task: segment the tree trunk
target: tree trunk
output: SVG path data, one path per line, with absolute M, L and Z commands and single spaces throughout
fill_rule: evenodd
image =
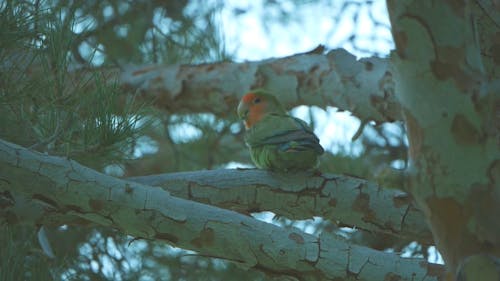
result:
M 410 145 L 411 166 L 408 170 L 408 188 L 430 224 L 435 241 L 445 261 L 452 278 L 458 276 L 467 280 L 499 280 L 500 272 L 496 267 L 493 256 L 500 257 L 500 206 L 499 115 L 499 87 L 498 72 L 491 65 L 490 57 L 481 56 L 483 41 L 479 40 L 478 33 L 488 32 L 476 26 L 472 16 L 472 3 L 460 1 L 434 1 L 409 0 L 405 1 L 388 1 L 393 35 L 397 48 L 393 61 L 397 96 L 405 117 Z M 470 261 L 481 262 L 485 269 L 474 273 L 467 265 Z M 485 69 L 483 61 L 487 61 L 489 67 Z M 493 275 L 483 275 L 489 272 L 497 272 Z M 462 271 L 469 268 L 469 273 Z M 487 258 L 473 258 L 479 256 Z

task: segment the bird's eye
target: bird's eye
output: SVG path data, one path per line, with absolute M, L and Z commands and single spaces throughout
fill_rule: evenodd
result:
M 254 102 L 254 104 L 260 103 L 261 101 L 261 99 L 259 98 L 255 98 L 253 102 Z

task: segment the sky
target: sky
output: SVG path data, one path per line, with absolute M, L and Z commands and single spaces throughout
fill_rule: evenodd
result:
M 281 4 L 271 5 L 265 5 L 263 0 L 248 1 L 230 0 L 225 2 L 220 14 L 220 18 L 227 50 L 235 55 L 236 61 L 253 60 L 259 60 L 271 57 L 281 57 L 311 50 L 320 44 L 333 48 L 343 48 L 359 57 L 370 56 L 374 53 L 386 57 L 394 46 L 390 32 L 390 25 L 384 0 L 376 0 L 370 5 L 362 5 L 360 1 L 348 1 L 352 4 L 345 6 L 340 5 L 343 1 L 328 0 L 320 1 L 274 1 Z M 348 41 L 352 34 L 356 35 L 354 42 Z M 304 2 L 296 7 L 291 2 Z M 288 15 L 282 15 L 281 10 L 287 11 Z M 355 19 L 354 13 L 358 13 Z M 284 22 L 279 20 L 285 18 Z

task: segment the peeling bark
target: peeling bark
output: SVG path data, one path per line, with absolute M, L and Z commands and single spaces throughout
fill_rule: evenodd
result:
M 68 76 L 78 80 L 90 77 L 97 72 L 101 73 L 113 84 L 117 79 L 124 90 L 134 92 L 153 105 L 173 113 L 212 113 L 223 118 L 234 115 L 240 97 L 251 89 L 265 88 L 280 97 L 280 101 L 287 108 L 305 104 L 323 108 L 330 106 L 349 111 L 362 120 L 380 123 L 403 120 L 399 104 L 395 96 L 393 72 L 387 59 L 374 57 L 357 60 L 354 56 L 343 49 L 337 49 L 324 54 L 312 52 L 280 58 L 238 63 L 234 62 L 225 62 L 195 65 L 126 65 L 119 69 L 115 68 L 90 69 L 76 67 Z M 0 62 L 0 70 L 11 70 L 14 61 L 20 76 L 37 77 L 45 75 L 43 65 L 33 53 L 11 53 L 4 61 Z M 68 88 L 74 87 L 68 78 Z
M 224 170 L 185 172 L 129 178 L 129 180 L 153 186 L 159 186 L 167 190 L 174 196 L 234 210 L 243 213 L 270 211 L 278 215 L 293 219 L 307 219 L 317 215 L 329 220 L 372 232 L 379 232 L 412 239 L 428 244 L 432 243 L 431 235 L 424 220 L 422 213 L 413 207 L 411 200 L 405 193 L 379 187 L 364 180 L 345 176 L 326 174 L 315 176 L 308 174 L 282 174 L 254 169 L 247 170 Z
M 137 89 L 144 98 L 152 101 L 156 106 L 174 112 L 209 112 L 224 117 L 234 112 L 240 97 L 251 89 L 264 88 L 278 95 L 286 108 L 304 104 L 322 107 L 331 106 L 350 111 L 362 120 L 372 120 L 379 122 L 402 120 L 400 109 L 394 95 L 394 84 L 391 71 L 388 67 L 387 60 L 373 57 L 359 60 L 344 50 L 340 49 L 325 54 L 300 54 L 289 57 L 259 61 L 238 63 L 228 62 L 200 65 L 173 65 L 131 66 L 124 68 L 121 74 L 121 84 L 127 88 Z
M 70 215 L 100 225 L 118 229 L 123 232 L 142 238 L 159 240 L 180 247 L 197 251 L 203 255 L 221 258 L 234 262 L 245 268 L 255 268 L 261 271 L 289 276 L 303 280 L 340 280 L 352 278 L 359 280 L 412 280 L 439 280 L 441 270 L 421 259 L 408 259 L 392 254 L 350 244 L 338 237 L 327 235 L 317 237 L 302 232 L 295 228 L 283 228 L 231 211 L 179 198 L 174 197 L 161 188 L 149 186 L 134 182 L 117 179 L 86 168 L 71 160 L 37 153 L 7 142 L 0 141 L 0 189 L 4 199 L 10 192 L 43 202 L 52 214 Z M 15 202 L 17 196 L 10 196 L 10 200 Z
M 500 131 L 498 126 L 500 97 L 500 82 L 498 74 L 498 63 L 489 61 L 486 68 L 482 62 L 486 59 L 479 43 L 490 30 L 482 28 L 477 29 L 471 6 L 489 1 L 468 2 L 460 1 L 408 1 L 387 1 L 397 50 L 393 60 L 397 96 L 403 110 L 409 134 L 411 165 L 408 171 L 410 176 L 409 189 L 420 209 L 424 211 L 431 226 L 435 241 L 452 275 L 456 272 L 458 265 L 470 256 L 486 254 L 500 257 L 500 227 L 497 220 L 500 215 L 500 185 L 497 176 L 489 176 L 498 173 Z M 482 280 L 479 275 L 473 280 Z

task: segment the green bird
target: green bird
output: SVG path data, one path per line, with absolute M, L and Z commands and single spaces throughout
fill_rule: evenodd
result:
M 306 171 L 315 169 L 319 163 L 318 159 L 320 155 L 324 153 L 323 147 L 319 144 L 319 140 L 307 123 L 302 120 L 289 115 L 284 109 L 275 96 L 262 90 L 257 90 L 246 94 L 242 98 L 237 109 L 238 116 L 243 120 L 246 128 L 245 141 L 250 151 L 251 157 L 256 166 L 261 169 L 267 169 L 280 172 L 301 171 Z

